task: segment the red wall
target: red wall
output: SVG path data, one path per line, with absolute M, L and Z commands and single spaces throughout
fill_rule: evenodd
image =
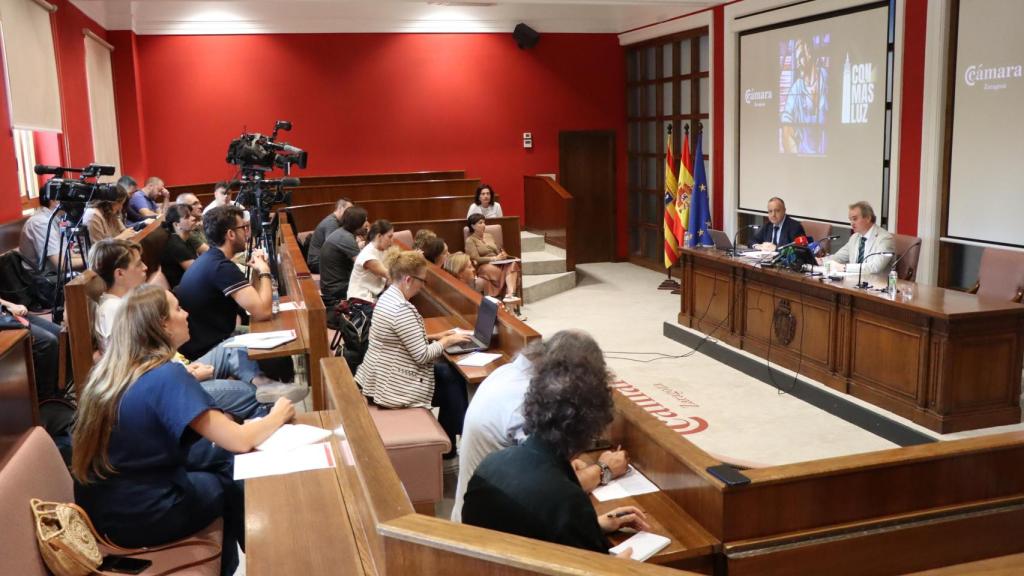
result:
M 615 35 L 545 34 L 535 49 L 520 51 L 508 34 L 312 34 L 237 36 L 141 36 L 136 39 L 148 170 L 173 185 L 229 178 L 236 171 L 224 161 L 227 144 L 244 129 L 268 133 L 277 119 L 291 119 L 295 129 L 283 139 L 310 152 L 309 168 L 297 175 L 383 172 L 432 169 L 465 169 L 468 175 L 493 184 L 508 214 L 522 214 L 522 175 L 558 172 L 558 133 L 562 130 L 616 130 L 619 150 L 618 180 L 620 229 L 625 229 L 625 58 Z M 534 149 L 522 149 L 522 132 L 533 133 Z M 626 238 L 620 233 L 620 253 L 625 256 Z
M 0 114 L 4 118 L 3 123 L 6 129 L 0 133 L 0 222 L 7 222 L 21 217 L 21 208 L 18 189 L 18 169 L 15 153 L 13 135 L 10 127 L 9 106 L 7 98 L 7 90 L 3 88 L 0 92 Z M 2 58 L 0 58 L 0 78 L 6 78 L 6 72 Z
M 890 192 L 898 195 L 898 205 L 896 231 L 901 234 L 916 235 L 918 223 L 920 192 L 921 135 L 923 116 L 923 100 L 925 53 L 927 17 L 927 0 L 907 0 L 905 4 L 904 46 L 902 70 L 901 115 L 899 133 L 900 137 L 898 187 Z

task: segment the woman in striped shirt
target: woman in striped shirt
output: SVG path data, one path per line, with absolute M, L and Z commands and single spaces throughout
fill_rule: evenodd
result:
M 407 250 L 396 257 L 389 268 L 391 286 L 378 298 L 370 329 L 368 350 L 354 377 L 363 394 L 374 404 L 384 408 L 439 407 L 438 420 L 450 439 L 452 447 L 445 460 L 456 458 L 455 435 L 460 434 L 468 400 L 465 381 L 452 366 L 442 359 L 443 350 L 449 346 L 470 340 L 468 336 L 450 331 L 426 335 L 422 317 L 409 300 L 419 292 L 426 280 L 427 262 L 421 253 Z

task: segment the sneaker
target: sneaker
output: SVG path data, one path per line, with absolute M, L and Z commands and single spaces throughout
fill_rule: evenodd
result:
M 310 392 L 310 387 L 294 384 L 290 384 L 279 382 L 270 382 L 256 387 L 255 397 L 258 403 L 272 404 L 280 398 L 288 398 L 291 402 L 296 403 L 301 402 Z
M 458 456 L 450 458 L 446 458 L 442 460 L 443 464 L 443 475 L 457 474 L 459 470 L 459 460 Z

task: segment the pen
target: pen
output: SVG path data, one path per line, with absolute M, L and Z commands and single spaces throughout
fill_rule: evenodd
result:
M 621 511 L 617 513 L 609 513 L 608 512 L 607 517 L 612 518 L 619 518 L 623 517 L 627 515 L 633 514 L 633 512 L 629 511 Z

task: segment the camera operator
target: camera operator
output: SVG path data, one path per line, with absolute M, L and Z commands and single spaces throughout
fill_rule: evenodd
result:
M 129 227 L 151 218 L 156 218 L 166 212 L 169 200 L 169 193 L 164 186 L 164 182 L 158 177 L 152 176 L 147 179 L 145 186 L 132 194 L 127 207 L 127 218 Z M 157 200 L 163 201 L 158 209 Z
M 19 250 L 27 261 L 22 264 L 31 273 L 46 277 L 52 282 L 55 278 L 60 250 L 60 230 L 56 218 L 51 221 L 51 217 L 60 203 L 50 195 L 40 196 L 40 205 L 26 222 L 20 233 Z M 80 252 L 75 252 L 71 264 L 73 270 L 83 270 L 85 266 L 84 258 Z M 43 270 L 37 270 L 41 255 L 45 252 L 46 256 L 45 266 Z M 47 232 L 49 224 L 49 237 L 47 240 Z M 49 198 L 44 203 L 43 198 Z

